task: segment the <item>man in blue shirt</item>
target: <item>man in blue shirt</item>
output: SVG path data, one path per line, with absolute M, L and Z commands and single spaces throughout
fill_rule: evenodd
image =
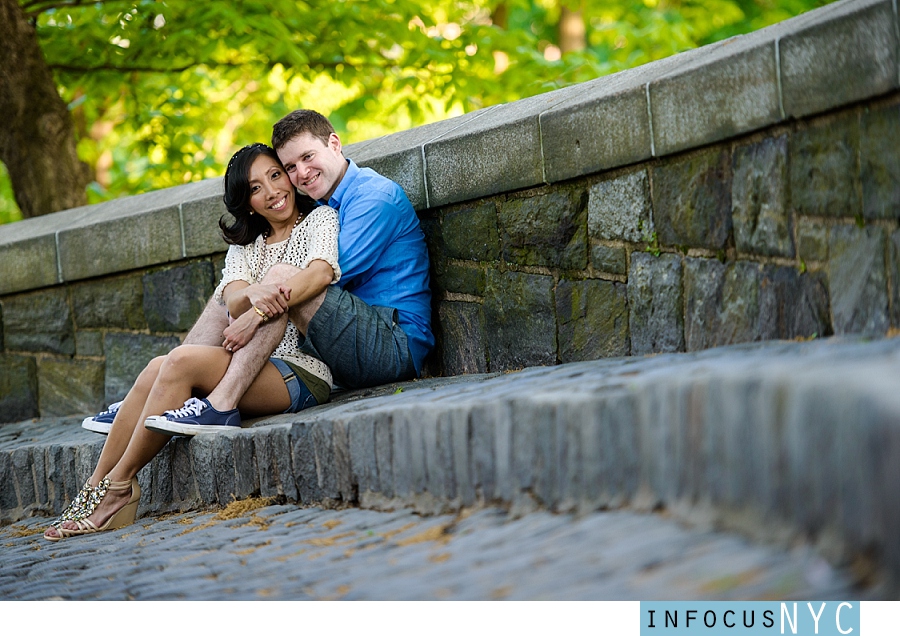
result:
M 267 310 L 247 311 L 231 326 L 224 308 L 211 300 L 183 343 L 222 346 L 233 352 L 233 361 L 219 385 L 208 395 L 204 412 L 185 423 L 170 410 L 164 416 L 177 424 L 196 424 L 196 433 L 185 433 L 181 425 L 179 434 L 195 434 L 235 411 L 237 405 L 283 337 L 286 321 L 267 321 L 290 310 L 290 319 L 300 331 L 300 350 L 324 361 L 330 367 L 336 386 L 352 389 L 411 379 L 421 375 L 424 359 L 435 343 L 431 328 L 431 295 L 429 285 L 429 263 L 424 234 L 411 204 L 400 185 L 343 157 L 340 140 L 327 118 L 314 111 L 296 110 L 285 117 L 273 127 L 273 145 L 295 189 L 338 211 L 340 227 L 338 239 L 340 280 L 319 295 L 302 303 L 291 303 L 290 266 L 282 262 L 269 272 L 285 272 L 280 279 L 263 281 L 260 304 Z M 106 433 L 115 412 L 114 404 L 109 411 L 85 420 L 84 427 Z M 249 339 L 240 335 L 251 320 Z M 157 421 L 155 430 L 162 432 L 165 427 Z

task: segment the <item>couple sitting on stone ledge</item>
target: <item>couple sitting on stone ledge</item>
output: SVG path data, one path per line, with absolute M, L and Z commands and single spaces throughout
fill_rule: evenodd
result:
M 97 466 L 77 496 L 44 534 L 50 541 L 127 526 L 134 521 L 140 496 L 136 475 L 174 435 L 193 435 L 240 428 L 242 414 L 256 416 L 298 411 L 327 401 L 332 387 L 357 388 L 416 378 L 434 341 L 430 325 L 429 265 L 424 235 L 408 198 L 396 183 L 343 157 L 339 138 L 326 117 L 312 111 L 294 111 L 273 127 L 273 148 L 258 143 L 240 149 L 229 162 L 224 179 L 224 203 L 234 223 L 218 222 L 229 246 L 222 281 L 182 345 L 148 363 L 123 401 L 85 422 L 85 427 L 98 431 L 112 424 Z

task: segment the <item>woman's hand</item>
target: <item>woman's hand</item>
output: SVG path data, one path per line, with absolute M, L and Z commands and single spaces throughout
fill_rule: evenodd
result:
M 245 346 L 252 339 L 263 320 L 255 311 L 248 311 L 243 314 L 233 321 L 223 332 L 224 338 L 223 347 L 228 351 L 233 353 Z
M 288 301 L 290 293 L 288 288 L 287 298 L 284 293 L 284 286 L 272 284 L 253 284 L 244 289 L 244 294 L 252 307 L 256 307 L 270 318 L 280 315 L 288 310 Z

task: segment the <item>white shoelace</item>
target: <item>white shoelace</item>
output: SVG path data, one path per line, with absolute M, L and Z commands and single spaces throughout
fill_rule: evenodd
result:
M 118 411 L 121 406 L 123 402 L 121 401 L 109 405 L 108 409 L 100 414 L 114 414 Z
M 175 418 L 182 418 L 188 416 L 199 416 L 206 405 L 199 399 L 192 397 L 187 400 L 184 406 L 178 409 L 165 411 L 166 416 L 170 414 Z

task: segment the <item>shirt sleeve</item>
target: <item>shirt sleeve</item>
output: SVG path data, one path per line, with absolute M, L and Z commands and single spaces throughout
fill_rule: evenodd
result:
M 343 216 L 339 238 L 339 253 L 344 285 L 351 290 L 355 279 L 370 269 L 373 263 L 377 263 L 382 255 L 392 243 L 395 237 L 395 229 L 397 225 L 396 208 L 385 193 L 373 193 L 372 196 L 361 198 L 342 207 Z
M 246 281 L 249 285 L 253 283 L 250 266 L 247 259 L 245 246 L 231 245 L 226 255 L 225 266 L 222 272 L 222 278 L 214 293 L 214 298 L 218 304 L 224 305 L 223 291 L 228 284 L 237 280 L 241 280 Z
M 338 213 L 332 208 L 328 206 L 320 206 L 313 211 L 308 219 L 309 227 L 309 236 L 307 257 L 302 264 L 303 268 L 307 267 L 312 260 L 322 260 L 328 263 L 333 269 L 332 285 L 336 283 L 341 279 L 341 270 L 338 257 L 338 242 L 339 228 Z

